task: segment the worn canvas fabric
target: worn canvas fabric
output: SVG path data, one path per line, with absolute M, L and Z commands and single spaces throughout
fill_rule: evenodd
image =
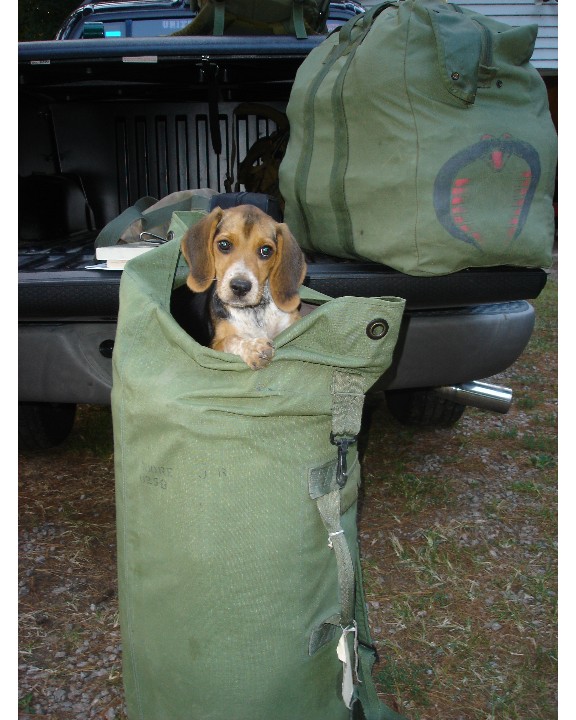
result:
M 437 0 L 403 0 L 379 5 L 343 26 L 309 54 L 297 72 L 287 110 L 291 135 L 280 169 L 280 190 L 285 200 L 285 218 L 304 249 L 349 258 L 366 258 L 406 273 L 424 276 L 450 273 L 464 268 L 503 265 L 550 267 L 554 233 L 553 197 L 557 154 L 557 139 L 542 78 L 530 62 L 538 26 L 511 27 L 455 5 Z
M 390 364 L 405 303 L 398 298 L 330 298 L 303 288 L 301 295 L 315 309 L 276 338 L 276 355 L 268 368 L 253 372 L 237 356 L 220 353 L 198 344 L 176 323 L 169 310 L 172 287 L 184 284 L 187 268 L 179 262 L 179 236 L 201 213 L 176 213 L 171 226 L 176 239 L 129 261 L 122 275 L 119 319 L 113 358 L 112 406 L 115 448 L 120 616 L 123 648 L 123 671 L 129 720 L 294 720 L 338 720 L 355 716 L 360 704 L 367 720 L 400 717 L 379 702 L 369 673 L 374 662 L 362 589 L 356 526 L 356 504 L 361 472 L 354 444 L 347 443 L 358 431 L 364 394 Z M 358 678 L 355 673 L 354 639 L 358 639 Z

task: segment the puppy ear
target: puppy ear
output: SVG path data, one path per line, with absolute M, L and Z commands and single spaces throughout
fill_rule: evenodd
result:
M 294 237 L 285 223 L 278 223 L 276 235 L 277 243 L 277 252 L 276 261 L 271 273 L 269 283 L 272 297 L 276 305 L 285 312 L 291 312 L 297 309 L 300 303 L 298 291 L 306 275 L 306 266 L 304 254 L 298 245 Z
M 215 278 L 215 266 L 212 242 L 219 222 L 224 212 L 218 206 L 200 221 L 188 229 L 182 238 L 181 243 L 182 252 L 189 266 L 189 274 L 187 278 L 187 285 L 194 292 L 200 293 L 208 289 Z

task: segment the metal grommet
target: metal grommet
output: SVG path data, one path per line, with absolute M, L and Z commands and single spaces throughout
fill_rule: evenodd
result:
M 100 343 L 99 347 L 99 351 L 102 356 L 106 358 L 112 358 L 112 356 L 114 345 L 114 340 L 108 339 Z
M 171 241 L 174 237 L 174 233 L 171 229 L 170 231 L 168 231 L 166 239 L 168 240 L 166 241 Z
M 497 87 L 500 88 L 502 87 L 503 83 L 503 81 L 501 80 L 497 80 L 496 83 Z
M 368 324 L 366 328 L 366 332 L 369 338 L 376 340 L 381 339 L 387 335 L 389 329 L 389 325 L 386 319 L 378 318 L 373 320 Z
M 452 80 L 456 81 L 459 80 L 460 76 L 460 73 L 456 71 L 454 72 L 452 72 L 451 76 Z

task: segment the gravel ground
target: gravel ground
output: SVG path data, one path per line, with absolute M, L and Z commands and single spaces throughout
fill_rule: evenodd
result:
M 57 720 L 100 718 L 107 720 L 124 717 L 121 678 L 121 649 L 117 613 L 113 474 L 111 457 L 95 458 L 90 451 L 69 451 L 58 449 L 51 452 L 20 457 L 19 608 L 19 717 L 48 717 Z M 95 413 L 87 408 L 79 419 L 79 433 L 89 430 Z
M 535 647 L 553 645 L 545 600 L 556 593 L 554 584 L 537 597 L 512 577 L 530 563 L 532 575 L 544 574 L 556 555 L 555 542 L 538 518 L 549 497 L 541 487 L 541 470 L 533 453 L 525 458 L 508 445 L 538 431 L 543 413 L 556 414 L 555 392 L 540 402 L 538 413 L 516 406 L 505 416 L 468 410 L 456 428 L 417 433 L 400 428 L 384 413 L 376 414 L 365 457 L 365 490 L 359 526 L 373 636 L 380 651 L 410 653 L 415 641 L 406 634 L 411 622 L 398 619 L 398 598 L 408 598 L 412 623 L 435 617 L 432 605 L 414 605 L 421 590 L 414 586 L 414 568 L 408 553 L 430 546 L 431 527 L 444 542 L 479 557 L 467 596 L 481 629 L 497 645 L 513 648 L 517 639 L 522 656 L 528 635 Z M 65 446 L 43 453 L 20 453 L 19 464 L 19 718 L 124 720 L 121 673 L 121 649 L 117 610 L 113 466 L 109 410 L 82 407 L 71 439 Z M 554 716 L 543 708 L 529 715 L 448 710 L 455 704 L 447 698 L 419 703 L 415 691 L 399 706 L 397 693 L 381 686 L 383 696 L 411 718 L 520 718 L 534 720 Z M 521 629 L 491 611 L 503 602 L 524 612 Z M 433 485 L 411 490 L 394 488 L 395 476 L 435 480 Z M 513 661 L 494 658 L 500 676 L 515 672 Z M 511 572 L 511 582 L 495 590 L 493 574 Z M 499 384 L 519 383 L 515 369 L 495 379 Z M 554 696 L 554 671 L 544 670 L 550 674 L 546 696 Z M 426 674 L 418 682 L 421 688 L 429 686 Z M 418 573 L 426 563 L 421 550 Z M 437 642 L 429 624 L 430 644 Z M 495 669 L 493 684 L 499 684 Z M 457 593 L 455 584 L 448 597 Z M 451 585 L 445 577 L 443 589 Z

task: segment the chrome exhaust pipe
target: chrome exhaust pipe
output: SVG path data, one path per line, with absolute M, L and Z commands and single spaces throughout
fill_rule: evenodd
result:
M 511 406 L 513 393 L 511 389 L 478 381 L 472 381 L 458 385 L 435 388 L 435 392 L 445 398 L 457 403 L 503 414 L 507 413 Z

